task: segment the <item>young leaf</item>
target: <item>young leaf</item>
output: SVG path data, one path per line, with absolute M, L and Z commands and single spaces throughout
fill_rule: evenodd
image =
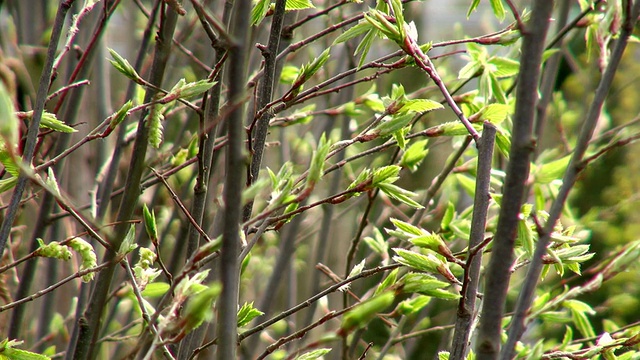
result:
M 6 148 L 0 148 L 0 162 L 4 167 L 5 170 L 11 175 L 15 177 L 19 175 L 20 170 L 20 166 L 15 162 L 14 158 Z
M 318 349 L 311 351 L 308 352 L 296 357 L 295 360 L 315 360 L 320 358 L 324 355 L 330 352 L 332 350 L 329 348 L 320 348 L 322 349 Z
M 118 252 L 120 256 L 123 256 L 129 253 L 137 248 L 138 246 L 135 242 L 135 227 L 132 223 L 131 225 L 121 244 L 120 248 Z
M 385 279 L 379 284 L 374 293 L 374 296 L 379 294 L 390 287 L 391 286 L 396 283 L 397 277 L 399 270 L 398 268 L 395 269 L 389 273 Z
M 310 0 L 286 0 L 285 6 L 285 10 L 289 11 L 296 10 L 302 10 L 312 8 L 316 8 Z
M 472 12 L 475 11 L 478 6 L 480 2 L 480 0 L 473 0 L 467 12 L 467 18 L 469 18 Z
M 506 13 L 502 3 L 502 0 L 490 0 L 491 6 L 493 10 L 494 14 L 498 20 L 502 21 L 505 19 Z
M 143 216 L 145 224 L 145 229 L 148 235 L 152 242 L 152 243 L 157 244 L 158 235 L 156 221 L 154 212 L 149 210 L 146 204 L 143 204 Z
M 443 105 L 438 102 L 432 100 L 426 99 L 415 99 L 411 100 L 404 101 L 404 104 L 400 110 L 400 112 L 407 113 L 405 112 L 424 113 L 430 111 L 442 109 L 444 108 Z
M 404 265 L 421 271 L 433 273 L 439 273 L 445 277 L 448 280 L 453 283 L 459 284 L 460 282 L 451 272 L 447 265 L 431 252 L 428 249 L 426 254 L 427 255 L 404 249 L 398 248 L 394 248 L 394 250 L 398 256 L 394 256 L 394 260 Z
M 214 310 L 212 305 L 214 300 L 217 298 L 221 291 L 221 287 L 218 283 L 208 286 L 194 295 L 187 304 L 184 311 L 184 328 L 181 330 L 185 333 L 188 333 L 197 328 L 205 321 L 208 321 L 212 319 L 214 314 Z
M 406 113 L 402 114 L 397 114 L 391 117 L 391 119 L 382 121 L 372 131 L 382 137 L 391 135 L 395 132 L 401 129 L 409 124 L 415 115 L 410 113 Z
M 1 137 L 0 141 L 7 143 L 12 147 L 18 144 L 18 127 L 20 122 L 15 113 L 14 103 L 5 87 L 4 83 L 0 80 L 0 137 Z
M 428 140 L 424 139 L 416 142 L 411 145 L 407 150 L 405 150 L 400 161 L 400 165 L 407 168 L 412 172 L 417 171 L 418 167 L 427 155 L 429 151 L 426 147 Z
M 306 185 L 308 189 L 313 189 L 315 185 L 319 180 L 323 174 L 323 170 L 326 157 L 329 151 L 330 147 L 325 134 L 323 133 L 319 141 L 317 148 L 313 153 L 308 175 L 307 178 L 307 185 Z
M 15 360 L 48 360 L 52 359 L 48 356 L 37 353 L 15 348 L 15 346 L 22 344 L 22 341 L 10 340 L 7 338 L 0 342 L 0 359 Z
M 244 326 L 255 318 L 259 316 L 264 315 L 264 313 L 253 307 L 253 302 L 249 303 L 245 302 L 242 307 L 238 311 L 237 317 L 238 325 L 236 326 L 240 327 Z
M 363 302 L 345 314 L 342 321 L 341 330 L 344 332 L 348 332 L 356 328 L 361 328 L 367 325 L 376 315 L 384 310 L 392 304 L 395 298 L 393 291 L 386 291 Z
M 114 60 L 109 60 L 116 69 L 117 70 L 128 78 L 136 82 L 138 82 L 140 78 L 139 76 L 133 67 L 126 59 L 121 56 L 113 49 L 109 48 L 109 51 L 113 59 Z
M 520 65 L 518 61 L 503 57 L 499 57 L 495 56 L 488 60 L 489 64 L 493 65 L 492 70 L 492 74 L 497 78 L 509 77 L 517 75 L 519 71 L 519 65 Z
M 412 299 L 406 300 L 399 303 L 394 311 L 402 315 L 409 315 L 417 313 L 419 311 L 431 301 L 431 297 L 426 296 L 422 295 L 418 295 L 418 296 Z
M 385 259 L 388 258 L 387 251 L 388 253 L 388 246 L 383 237 L 382 234 L 378 228 L 373 229 L 374 234 L 373 237 L 365 237 L 363 240 L 372 250 L 380 255 Z
M 332 45 L 335 45 L 340 43 L 345 42 L 358 36 L 372 29 L 372 25 L 368 22 L 364 21 L 360 21 L 359 23 L 354 26 L 350 28 L 340 35 L 335 39 Z M 358 53 L 356 52 L 354 55 Z
M 129 111 L 133 106 L 133 101 L 129 100 L 114 114 L 110 122 L 109 126 L 111 129 L 115 129 L 126 117 L 127 116 Z
M 411 198 L 417 196 L 417 194 L 413 192 L 403 189 L 398 186 L 391 184 L 386 183 L 382 183 L 377 186 L 380 190 L 388 196 L 405 204 L 417 209 L 425 207 L 420 204 Z
M 258 25 L 264 18 L 268 12 L 271 1 L 269 0 L 258 0 L 252 9 L 250 18 L 252 26 Z

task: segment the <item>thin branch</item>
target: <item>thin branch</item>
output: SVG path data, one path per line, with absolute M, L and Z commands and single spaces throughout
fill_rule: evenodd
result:
M 69 276 L 46 288 L 36 292 L 24 298 L 15 301 L 6 305 L 0 306 L 0 313 L 15 307 L 24 303 L 32 301 L 48 293 L 69 282 L 73 280 L 92 273 L 100 271 L 112 265 L 112 263 L 104 263 L 95 267 L 79 271 Z
M 483 243 L 490 199 L 490 188 L 493 153 L 495 141 L 496 129 L 491 123 L 485 121 L 479 148 L 474 203 L 468 248 L 468 254 L 464 272 L 463 286 L 460 292 L 463 296 L 459 301 L 455 330 L 453 335 L 451 360 L 460 360 L 465 359 L 467 354 L 476 313 L 475 304 L 481 270 L 482 252 L 472 253 L 473 249 Z
M 212 241 L 208 235 L 201 227 L 198 223 L 191 215 L 186 207 L 182 202 L 179 197 L 171 187 L 163 175 L 153 168 L 150 169 L 153 173 L 162 183 L 169 192 L 172 199 L 186 217 L 189 222 L 198 233 L 208 242 Z

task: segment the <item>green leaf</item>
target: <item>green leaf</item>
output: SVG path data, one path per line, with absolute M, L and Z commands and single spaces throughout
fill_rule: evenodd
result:
M 144 297 L 149 298 L 158 298 L 166 293 L 170 288 L 170 284 L 162 282 L 155 282 L 147 285 L 141 293 Z
M 458 79 L 468 79 L 473 77 L 484 68 L 481 62 L 477 61 L 473 60 L 475 61 L 471 61 L 461 68 L 458 73 Z
M 410 124 L 416 114 L 410 113 L 404 113 L 400 114 L 392 115 L 391 119 L 386 119 L 382 121 L 377 125 L 373 131 L 375 133 L 382 137 L 390 136 L 395 132 L 400 130 L 406 126 Z
M 306 188 L 312 189 L 319 180 L 323 174 L 324 165 L 330 146 L 326 137 L 325 133 L 323 133 L 319 141 L 317 148 L 313 153 L 308 175 L 307 178 Z
M 0 179 L 0 193 L 2 193 L 12 189 L 16 186 L 18 178 L 17 176 L 13 176 L 5 179 Z
M 374 293 L 374 296 L 377 295 L 381 293 L 388 288 L 396 283 L 399 270 L 400 269 L 396 268 L 388 274 L 386 278 L 379 284 Z
M 417 195 L 416 193 L 403 189 L 393 184 L 383 183 L 376 185 L 380 190 L 388 196 L 405 204 L 417 209 L 425 207 L 420 204 L 410 197 L 416 197 Z
M 253 302 L 249 303 L 245 302 L 242 307 L 238 311 L 237 317 L 238 325 L 236 326 L 240 327 L 244 326 L 250 322 L 250 321 L 259 316 L 264 315 L 264 313 L 253 307 Z
M 258 25 L 265 17 L 269 9 L 271 2 L 270 0 L 258 0 L 254 6 L 251 12 L 250 20 L 252 26 Z
M 116 126 L 120 124 L 129 114 L 129 110 L 133 107 L 133 101 L 129 100 L 115 113 L 110 122 L 109 127 L 112 129 L 116 128 Z
M 55 115 L 51 113 L 44 111 L 41 120 L 40 126 L 43 127 L 48 128 L 55 131 L 66 133 L 70 133 L 77 132 L 77 130 L 67 125 L 63 122 L 57 119 Z
M 404 104 L 400 110 L 400 112 L 410 112 L 423 113 L 434 110 L 443 109 L 443 105 L 438 102 L 432 100 L 426 99 L 414 99 L 412 100 L 407 100 Z
M 16 163 L 13 157 L 9 151 L 5 148 L 0 148 L 0 162 L 4 167 L 5 170 L 11 175 L 15 177 L 19 175 L 20 170 L 20 166 Z
M 507 118 L 511 109 L 510 105 L 495 103 L 485 106 L 481 111 L 481 119 L 486 120 L 496 125 L 500 123 Z
M 408 240 L 414 236 L 421 236 L 429 233 L 428 232 L 417 227 L 413 225 L 395 218 L 391 218 L 390 220 L 395 226 L 399 230 L 408 236 L 400 236 L 398 237 L 404 240 Z
M 320 348 L 322 349 L 318 349 L 311 351 L 308 352 L 296 357 L 295 360 L 313 360 L 321 358 L 324 355 L 330 352 L 332 350 L 329 348 Z
M 312 8 L 316 8 L 310 0 L 286 0 L 285 6 L 285 10 L 289 11 L 296 10 L 300 10 Z
M 221 286 L 218 284 L 214 284 L 205 287 L 196 293 L 188 302 L 184 310 L 184 325 L 183 329 L 184 333 L 188 333 L 197 328 L 205 321 L 210 321 L 213 317 L 214 313 L 213 302 L 217 298 L 221 291 Z
M 467 12 L 467 18 L 469 18 L 472 12 L 475 11 L 478 6 L 480 2 L 480 0 L 473 0 Z
M 502 21 L 505 19 L 506 13 L 502 3 L 502 0 L 490 0 L 491 6 L 495 15 L 496 16 L 498 20 Z
M 361 328 L 365 326 L 379 313 L 383 311 L 391 305 L 395 298 L 393 291 L 386 291 L 367 300 L 359 304 L 345 314 L 342 321 L 341 330 L 345 332 L 349 332 L 355 328 Z
M 196 81 L 197 82 L 184 83 L 184 79 L 181 79 L 180 86 L 171 90 L 170 94 L 178 96 L 179 98 L 186 99 L 199 95 L 207 91 L 217 83 L 207 79 Z
M 359 23 L 345 31 L 335 39 L 332 45 L 335 45 L 340 43 L 345 42 L 373 29 L 372 25 L 368 22 L 364 21 L 360 21 Z M 358 53 L 357 49 L 354 55 Z
M 156 221 L 154 212 L 149 210 L 146 204 L 143 204 L 143 216 L 145 224 L 145 229 L 150 239 L 155 243 L 158 239 L 158 235 Z
M 10 145 L 13 148 L 18 144 L 19 128 L 20 121 L 16 115 L 13 101 L 3 82 L 0 80 L 0 137 L 3 137 L 0 141 Z
M 511 147 L 511 143 L 509 135 L 499 129 L 498 128 L 498 132 L 496 134 L 496 144 L 502 156 L 503 156 L 507 159 L 509 159 L 510 149 Z
M 400 248 L 394 248 L 394 250 L 398 256 L 394 256 L 394 260 L 404 265 L 420 271 L 431 273 L 438 273 L 438 267 L 444 263 L 431 253 L 429 253 L 426 255 L 412 251 Z
M 577 310 L 573 308 L 569 308 L 571 312 L 573 321 L 576 326 L 585 338 L 594 338 L 596 335 L 594 330 L 585 312 Z
M 374 228 L 373 231 L 374 232 L 373 237 L 365 237 L 363 240 L 373 251 L 383 256 L 383 257 L 387 256 L 388 246 L 383 237 L 382 234 L 378 228 Z
M 447 207 L 443 216 L 440 227 L 444 230 L 448 230 L 449 226 L 455 215 L 455 206 L 452 202 L 448 202 Z
M 494 67 L 491 72 L 496 78 L 500 78 L 513 76 L 517 75 L 520 70 L 520 62 L 507 58 L 495 56 L 488 60 L 489 64 L 493 65 Z
M 429 274 L 408 272 L 399 282 L 399 283 L 403 284 L 402 289 L 403 293 L 407 293 L 411 294 L 416 293 L 443 299 L 448 300 L 453 300 L 458 299 L 460 295 L 449 292 L 443 289 L 450 285 L 449 283 L 438 280 Z
M 123 240 L 120 247 L 118 252 L 120 256 L 123 256 L 129 253 L 137 248 L 137 244 L 135 242 L 135 225 L 131 224 L 128 231 Z
M 457 121 L 452 121 L 437 125 L 429 128 L 424 131 L 424 134 L 428 137 L 451 136 L 455 136 L 468 135 L 469 133 L 466 128 L 461 122 Z M 482 131 L 482 124 L 474 123 L 472 125 L 476 131 Z
M 292 85 L 298 76 L 300 72 L 300 68 L 290 65 L 285 65 L 282 70 L 281 73 L 279 82 L 288 85 Z
M 391 22 L 383 12 L 374 9 L 364 14 L 365 21 L 367 21 L 380 32 L 389 39 L 397 43 L 401 43 L 402 39 L 403 39 L 400 31 L 397 25 Z
M 409 315 L 417 313 L 429 303 L 431 299 L 431 297 L 423 295 L 419 295 L 412 299 L 405 300 L 399 303 L 394 311 L 402 315 Z
M 330 56 L 330 52 L 331 48 L 327 48 L 327 49 L 323 51 L 320 55 L 307 64 L 302 67 L 297 79 L 294 83 L 301 81 L 300 85 L 310 79 L 317 71 L 321 69 L 323 65 L 327 62 Z
M 416 171 L 421 163 L 427 155 L 429 151 L 426 147 L 428 140 L 424 139 L 419 141 L 415 142 L 406 150 L 404 152 L 400 161 L 400 165 L 407 168 L 412 172 Z
M 534 242 L 534 234 L 528 222 L 524 219 L 520 219 L 518 222 L 517 233 L 517 239 L 522 245 L 525 251 L 529 256 L 533 256 L 534 248 L 535 247 Z
M 113 59 L 114 60 L 109 60 L 116 69 L 117 70 L 128 78 L 136 82 L 139 82 L 140 77 L 135 70 L 127 60 L 121 56 L 113 49 L 109 48 L 109 51 Z
M 50 357 L 37 353 L 19 349 L 16 349 L 15 346 L 22 344 L 22 341 L 10 340 L 8 338 L 0 342 L 0 359 L 15 360 L 40 360 L 51 359 Z
M 381 183 L 390 183 L 395 182 L 398 178 L 398 174 L 401 168 L 396 165 L 388 165 L 390 166 L 385 166 L 375 170 L 373 174 L 372 183 L 375 186 Z
M 356 48 L 354 55 L 361 54 L 360 58 L 358 62 L 358 70 L 362 67 L 366 59 L 366 57 L 378 33 L 378 31 L 372 27 L 372 29 L 365 35 Z
M 542 184 L 548 184 L 554 181 L 562 178 L 571 159 L 571 154 L 557 160 L 543 164 L 539 166 L 534 176 L 536 182 Z

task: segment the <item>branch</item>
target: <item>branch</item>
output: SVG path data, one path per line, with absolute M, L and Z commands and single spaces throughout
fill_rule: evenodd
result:
M 279 46 L 285 13 L 286 0 L 276 0 L 275 8 L 275 12 L 272 19 L 270 35 L 267 47 L 262 49 L 262 55 L 264 58 L 264 66 L 263 77 L 258 91 L 257 108 L 261 108 L 268 104 L 271 100 L 276 76 L 277 64 L 276 56 Z M 255 130 L 255 136 L 253 140 L 249 139 L 249 146 L 252 151 L 252 155 L 247 182 L 247 186 L 251 185 L 257 179 L 261 167 L 270 120 L 274 115 L 267 111 L 260 115 Z M 250 218 L 253 207 L 253 201 L 251 201 L 244 207 L 243 222 Z
M 451 357 L 452 360 L 461 360 L 465 358 L 468 351 L 470 337 L 476 312 L 475 304 L 481 269 L 482 252 L 473 253 L 474 249 L 483 242 L 490 199 L 489 195 L 494 145 L 495 141 L 496 129 L 491 123 L 485 121 L 479 148 L 474 202 L 468 249 L 468 255 L 464 271 L 463 285 L 461 291 L 462 297 L 459 302 L 455 328 L 453 337 Z
M 26 141 L 23 152 L 22 161 L 27 165 L 31 163 L 34 154 L 36 143 L 48 90 L 52 75 L 55 56 L 65 19 L 68 11 L 74 2 L 74 0 L 67 0 L 60 3 L 53 25 L 44 66 L 39 82 L 38 90 L 34 108 L 33 117 L 29 124 Z M 0 256 L 3 252 L 8 238 L 24 191 L 27 183 L 28 177 L 21 173 L 18 178 L 18 180 L 11 198 L 9 206 L 0 227 Z
M 583 170 L 586 165 L 584 157 L 601 113 L 604 102 L 608 93 L 630 37 L 640 13 L 640 1 L 633 2 L 633 8 L 630 0 L 627 5 L 625 18 L 620 35 L 614 46 L 609 62 L 601 78 L 582 127 L 581 132 L 569 165 L 563 177 L 562 185 L 552 206 L 542 235 L 539 239 L 526 277 L 522 287 L 511 323 L 508 340 L 501 355 L 501 359 L 510 359 L 515 350 L 515 345 L 524 332 L 526 317 L 532 302 L 535 288 L 539 279 L 543 264 L 542 258 L 546 251 L 555 225 L 564 207 L 569 193 L 576 181 L 579 173 Z
M 72 351 L 75 359 L 89 359 L 94 350 L 100 327 L 102 312 L 106 304 L 107 297 L 115 270 L 115 264 L 112 264 L 98 276 L 89 304 L 84 313 L 86 324 L 77 324 L 79 331 L 75 347 Z M 130 169 L 128 173 L 123 194 L 118 212 L 117 220 L 123 222 L 131 218 L 138 203 L 142 174 L 145 167 L 145 158 L 148 145 L 149 131 L 146 121 L 146 111 L 141 114 L 138 123 L 138 127 Z M 154 58 L 149 82 L 157 86 L 161 86 L 171 48 L 170 40 L 176 27 L 178 14 L 169 9 L 163 16 L 162 27 L 158 33 Z M 116 227 L 116 232 L 111 243 L 113 249 L 118 249 L 128 231 L 128 224 L 122 223 Z M 149 87 L 145 95 L 145 102 L 151 102 L 157 92 Z M 105 253 L 104 262 L 108 262 L 115 258 L 117 254 L 114 250 L 109 250 Z
M 528 27 L 523 39 L 521 61 L 516 98 L 516 106 L 513 129 L 509 163 L 504 184 L 503 199 L 500 210 L 498 224 L 493 242 L 492 254 L 487 270 L 483 305 L 476 348 L 476 352 L 478 360 L 497 359 L 501 343 L 502 321 L 510 275 L 509 270 L 512 264 L 514 244 L 520 210 L 523 200 L 530 168 L 530 160 L 534 150 L 533 128 L 536 102 L 544 44 L 554 3 L 553 1 L 537 1 L 534 5 Z
M 226 154 L 226 172 L 224 192 L 223 196 L 225 205 L 223 219 L 222 242 L 220 268 L 220 278 L 222 285 L 222 291 L 218 300 L 217 319 L 217 333 L 221 340 L 221 344 L 217 349 L 217 360 L 236 359 L 237 319 L 239 288 L 239 264 L 238 259 L 240 243 L 239 236 L 242 213 L 243 170 L 245 166 L 245 160 L 242 153 L 244 132 L 243 123 L 245 116 L 245 107 L 241 106 L 246 90 L 246 66 L 249 50 L 248 37 L 251 0 L 237 0 L 234 4 L 234 10 L 229 31 L 234 40 L 229 49 L 229 68 L 228 75 L 229 91 L 228 95 L 229 103 L 234 104 L 234 108 L 226 122 L 228 140 Z
M 402 265 L 396 263 L 390 265 L 378 267 L 363 271 L 359 274 L 344 280 L 330 287 L 301 303 L 260 324 L 257 326 L 238 335 L 238 342 L 240 342 L 252 335 L 262 331 L 277 322 L 309 306 L 323 297 L 356 280 L 374 275 L 380 272 L 394 269 Z M 217 344 L 221 339 L 216 338 L 195 350 L 190 359 L 192 359 L 196 357 L 198 353 L 213 345 Z

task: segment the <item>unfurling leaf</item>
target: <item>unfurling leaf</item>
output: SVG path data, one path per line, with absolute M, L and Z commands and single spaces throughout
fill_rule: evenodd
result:
M 363 302 L 345 314 L 342 321 L 341 330 L 346 333 L 356 328 L 361 328 L 367 325 L 375 316 L 383 311 L 391 305 L 395 298 L 393 291 L 386 291 Z
M 116 69 L 117 70 L 128 78 L 136 82 L 138 82 L 140 78 L 139 76 L 133 67 L 126 59 L 119 55 L 116 51 L 112 49 L 108 49 L 113 59 L 114 60 L 109 60 Z
M 240 327 L 244 326 L 250 322 L 250 321 L 259 316 L 264 315 L 264 313 L 253 307 L 253 302 L 249 303 L 245 302 L 243 306 L 238 310 L 237 319 L 238 323 L 237 326 Z
M 332 350 L 329 348 L 320 348 L 322 349 L 318 349 L 311 351 L 308 352 L 296 357 L 295 360 L 315 360 L 320 358 L 324 355 L 330 352 Z
M 405 150 L 400 161 L 400 165 L 407 168 L 412 172 L 417 171 L 418 167 L 427 155 L 429 151 L 426 147 L 428 140 L 424 139 L 416 142 L 412 144 L 409 148 Z

